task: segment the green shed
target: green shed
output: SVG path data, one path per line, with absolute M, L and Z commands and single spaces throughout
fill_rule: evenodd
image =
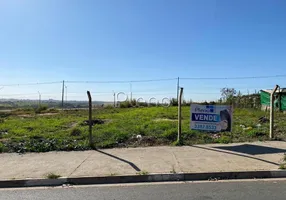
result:
M 275 108 L 280 110 L 281 111 L 286 111 L 286 88 L 281 88 L 277 90 L 274 95 L 274 106 Z M 261 109 L 264 110 L 269 110 L 270 104 L 270 95 L 272 91 L 273 90 L 262 90 L 260 91 Z

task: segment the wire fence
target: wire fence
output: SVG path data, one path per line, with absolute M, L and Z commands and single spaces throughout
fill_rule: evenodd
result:
M 87 99 L 86 90 L 90 91 L 95 105 L 118 105 L 118 102 L 130 101 L 132 100 L 138 103 L 157 104 L 167 104 L 177 99 L 179 87 L 184 87 L 184 93 L 183 98 L 185 102 L 220 102 L 222 97 L 221 92 L 221 88 L 234 88 L 242 96 L 234 99 L 233 104 L 239 107 L 259 107 L 259 91 L 263 89 L 271 89 L 278 83 L 282 88 L 286 83 L 285 79 L 286 75 L 274 75 L 272 76 L 257 76 L 235 77 L 218 77 L 200 78 L 196 77 L 190 78 L 182 77 L 161 79 L 131 80 L 127 81 L 123 80 L 97 81 L 58 81 L 48 82 L 22 83 L 4 84 L 0 85 L 0 108 L 14 108 L 28 106 L 36 106 L 40 104 L 45 104 L 51 107 L 87 107 Z

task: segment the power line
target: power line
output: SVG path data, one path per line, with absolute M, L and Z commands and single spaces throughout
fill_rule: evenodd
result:
M 242 79 L 256 79 L 273 78 L 277 78 L 286 77 L 286 75 L 275 75 L 271 76 L 258 76 L 242 77 L 205 77 L 207 78 L 203 77 L 199 77 L 185 78 L 181 78 L 179 79 L 186 80 L 225 80 Z
M 6 84 L 1 85 L 2 87 L 17 86 L 24 86 L 39 85 L 45 85 L 54 84 L 63 83 L 61 82 L 39 82 L 37 83 L 29 83 L 15 84 L 8 84 L 4 85 Z
M 273 75 L 271 76 L 256 76 L 236 77 L 187 77 L 179 78 L 181 80 L 226 80 L 245 79 L 258 79 L 275 78 L 279 78 L 286 77 L 286 75 Z M 178 78 L 165 78 L 167 79 L 156 79 L 136 80 L 129 80 L 107 81 L 64 81 L 67 83 L 113 83 L 130 83 L 149 82 L 154 82 L 167 81 L 171 81 L 178 80 Z M 46 82 L 28 83 L 4 84 L 0 84 L 1 87 L 16 86 L 26 86 L 37 85 L 41 85 L 58 84 L 63 82 L 61 81 L 56 81 L 54 82 Z
M 166 81 L 177 80 L 177 78 L 167 78 L 165 79 L 156 79 L 142 80 L 138 80 L 122 81 L 65 81 L 68 83 L 129 83 L 144 82 L 155 82 Z

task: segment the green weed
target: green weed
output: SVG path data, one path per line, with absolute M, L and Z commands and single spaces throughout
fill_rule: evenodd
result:
M 35 108 L 35 113 L 40 114 L 38 113 L 42 113 L 42 112 L 47 110 L 48 108 L 48 106 L 44 105 L 40 105 L 39 107 Z
M 61 177 L 62 176 L 54 173 L 48 173 L 46 176 L 47 179 L 57 179 Z
M 280 164 L 279 167 L 279 169 L 284 170 L 286 169 L 286 164 L 284 163 L 285 164 Z
M 172 166 L 172 171 L 171 169 L 170 173 L 175 174 L 176 174 L 176 172 L 174 166 Z
M 228 136 L 223 136 L 225 135 L 221 136 L 218 140 L 217 138 L 216 142 L 226 144 L 231 143 L 231 138 Z
M 73 136 L 80 136 L 82 134 L 81 130 L 77 128 L 73 128 L 71 131 L 70 135 Z
M 149 175 L 149 172 L 144 170 L 139 172 L 135 173 L 138 175 Z

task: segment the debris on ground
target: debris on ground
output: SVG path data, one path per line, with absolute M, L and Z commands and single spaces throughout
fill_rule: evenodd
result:
M 243 128 L 243 130 L 252 130 L 254 128 L 250 127 L 245 127 L 247 128 Z
M 104 120 L 99 119 L 95 119 L 93 120 L 92 121 L 92 125 L 99 124 L 104 124 Z M 89 125 L 89 120 L 84 120 L 86 121 L 83 121 L 82 125 Z
M 211 138 L 216 139 L 218 139 L 222 136 L 219 134 L 213 134 L 212 133 Z
M 256 127 L 259 128 L 263 125 L 260 124 L 257 124 Z
M 245 128 L 245 125 L 240 125 L 241 128 Z
M 125 147 L 129 146 L 130 147 L 147 146 L 164 145 L 168 145 L 169 143 L 169 141 L 167 140 L 160 139 L 152 136 L 133 135 L 131 138 L 126 141 L 124 145 Z M 118 146 L 121 147 L 122 147 L 122 144 Z M 140 136 L 138 137 L 136 136 Z M 141 139 L 140 137 L 141 136 Z
M 265 123 L 269 122 L 269 119 L 264 116 L 259 118 L 259 123 Z
M 137 135 L 136 137 L 139 141 L 140 139 L 141 141 L 142 137 L 141 135 Z
M 2 131 L 0 131 L 0 136 L 4 135 L 8 135 L 8 131 L 6 130 Z

